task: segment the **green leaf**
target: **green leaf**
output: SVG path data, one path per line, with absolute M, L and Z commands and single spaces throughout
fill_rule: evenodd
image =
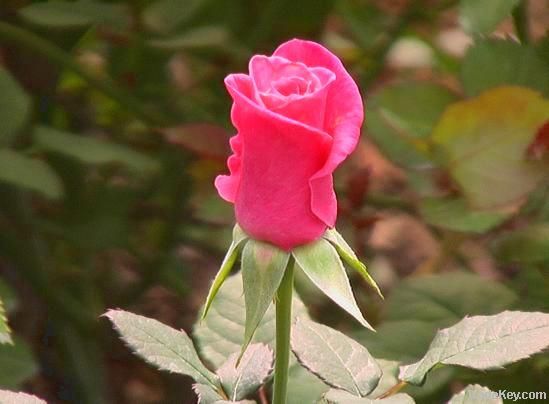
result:
M 6 314 L 3 303 L 3 302 L 0 298 L 0 344 L 11 343 L 9 344 L 13 343 L 13 342 L 10 335 L 11 331 L 7 321 Z
M 508 288 L 500 283 L 482 278 L 474 274 L 463 272 L 452 272 L 441 274 L 417 277 L 406 279 L 395 287 L 387 300 L 385 308 L 385 321 L 394 321 L 417 320 L 426 322 L 435 323 L 435 328 L 444 327 L 455 323 L 465 316 L 481 314 L 487 315 L 494 314 L 511 307 L 517 300 L 517 296 Z
M 321 404 L 373 404 L 377 403 L 384 404 L 413 404 L 414 400 L 409 395 L 401 393 L 382 399 L 361 398 L 353 395 L 345 391 L 332 389 L 326 393 L 321 401 L 318 402 Z
M 382 376 L 379 381 L 376 387 L 373 391 L 369 393 L 368 397 L 373 398 L 379 397 L 386 392 L 392 387 L 399 383 L 398 376 L 399 367 L 400 363 L 396 361 L 392 361 L 381 359 L 376 359 L 376 361 L 380 367 L 382 371 Z
M 363 332 L 357 333 L 356 337 L 375 357 L 403 361 L 415 361 L 422 357 L 438 329 L 454 324 L 465 316 L 494 314 L 510 308 L 517 302 L 517 295 L 500 283 L 488 280 L 476 275 L 464 272 L 451 272 L 442 274 L 409 278 L 397 284 L 386 300 L 384 321 L 376 329 L 377 333 Z M 402 339 L 402 330 L 406 330 L 407 337 Z
M 494 253 L 502 262 L 529 263 L 535 264 L 549 261 L 549 223 L 538 223 L 516 231 L 502 235 L 494 241 Z
M 498 393 L 494 392 L 487 388 L 479 385 L 469 385 L 458 393 L 453 396 L 447 404 L 476 404 L 480 403 L 485 404 L 503 404 L 503 400 L 498 396 Z
M 37 126 L 34 131 L 35 146 L 39 149 L 62 154 L 86 164 L 100 164 L 117 163 L 137 172 L 148 172 L 157 170 L 159 166 L 157 162 L 151 158 L 141 153 L 135 151 L 121 144 L 116 144 L 90 137 L 85 137 L 43 126 Z
M 248 237 L 243 231 L 237 223 L 233 229 L 233 238 L 219 270 L 214 279 L 207 296 L 206 301 L 201 318 L 204 319 L 207 315 L 210 308 L 219 290 L 227 278 L 237 259 L 244 242 L 247 241 Z
M 145 26 L 152 31 L 164 34 L 170 33 L 177 29 L 192 18 L 199 9 L 204 0 L 160 0 L 151 3 L 144 11 L 142 16 Z
M 109 310 L 105 315 L 113 324 L 126 344 L 138 355 L 149 363 L 156 366 L 160 369 L 190 376 L 197 382 L 215 387 L 220 387 L 218 377 L 207 369 L 200 360 L 190 339 L 185 332 L 176 330 L 155 320 L 120 310 Z
M 290 404 L 316 403 L 326 391 L 330 388 L 317 377 L 298 364 L 294 366 L 290 367 L 288 381 L 287 403 Z
M 456 103 L 446 109 L 433 134 L 433 139 L 440 162 L 447 167 L 451 175 L 462 191 L 470 207 L 478 209 L 489 209 L 515 203 L 526 196 L 545 180 L 549 179 L 549 160 L 530 160 L 526 158 L 526 149 L 535 136 L 537 129 L 549 119 L 549 100 L 544 99 L 537 93 L 529 89 L 518 87 L 499 87 L 483 93 L 476 98 Z
M 48 198 L 57 199 L 63 195 L 63 189 L 61 181 L 53 170 L 43 161 L 36 159 L 30 158 L 18 152 L 7 149 L 0 149 L 0 181 L 41 193 L 43 195 Z
M 370 393 L 377 385 L 382 375 L 381 369 L 369 352 L 361 345 L 338 331 L 326 326 L 311 321 L 298 319 L 292 328 L 291 335 L 291 342 L 292 350 L 301 364 L 330 386 L 347 391 L 359 397 L 363 397 Z
M 169 37 L 149 40 L 148 43 L 151 47 L 172 51 L 206 48 L 222 48 L 225 46 L 229 45 L 230 37 L 229 32 L 222 27 L 212 26 L 206 26 L 197 28 Z
M 419 206 L 420 214 L 424 217 L 425 221 L 434 226 L 454 231 L 460 232 L 483 233 L 499 225 L 509 217 L 509 213 L 504 212 L 476 210 L 470 209 L 467 205 L 466 201 L 460 198 L 445 199 L 435 198 L 426 198 L 421 201 Z
M 216 371 L 219 377 L 224 390 L 227 394 L 230 400 L 234 401 L 241 400 L 255 392 L 266 380 L 269 376 L 273 368 L 273 352 L 266 344 L 253 344 L 248 347 L 237 367 L 238 353 L 232 354 L 226 362 Z
M 429 83 L 413 82 L 408 82 L 385 87 L 378 93 L 371 96 L 368 101 L 368 106 L 366 110 L 366 118 L 368 133 L 386 156 L 394 162 L 404 167 L 419 167 L 433 165 L 428 152 L 429 138 L 436 123 L 446 107 L 457 99 L 455 95 L 443 87 Z
M 14 392 L 6 390 L 0 390 L 0 402 L 4 404 L 47 404 L 45 400 L 40 399 L 36 396 L 20 392 Z
M 527 87 L 540 91 L 545 95 L 549 95 L 549 76 L 547 72 L 549 68 L 549 63 L 543 60 L 537 50 L 530 46 L 522 45 L 512 40 L 484 39 L 476 42 L 467 52 L 461 66 L 461 79 L 465 93 L 469 96 L 476 96 L 484 91 L 494 87 L 505 85 L 515 85 Z
M 331 243 L 336 249 L 339 255 L 351 268 L 355 269 L 370 286 L 373 287 L 377 294 L 383 299 L 383 296 L 379 287 L 375 281 L 368 272 L 366 265 L 361 262 L 356 255 L 350 246 L 338 232 L 335 228 L 326 231 L 323 237 Z
M 3 94 L 0 98 L 0 121 L 2 124 L 0 127 L 0 145 L 6 145 L 11 142 L 28 117 L 31 106 L 31 100 L 18 83 L 5 69 L 0 66 L 0 94 Z
M 365 327 L 374 330 L 364 318 L 356 302 L 345 270 L 337 252 L 330 242 L 324 239 L 319 239 L 318 241 L 295 248 L 292 253 L 296 262 L 303 271 L 316 286 L 325 294 L 337 304 L 350 314 Z
M 201 356 L 217 369 L 235 352 L 240 352 L 243 344 L 245 323 L 245 308 L 243 294 L 242 278 L 239 273 L 227 279 L 211 306 L 208 316 L 202 321 L 197 322 L 194 327 L 194 336 Z M 251 342 L 265 343 L 273 349 L 275 334 L 275 307 L 271 305 L 267 311 Z M 292 312 L 293 317 L 308 317 L 305 307 L 294 292 Z
M 516 7 L 520 0 L 460 0 L 459 9 L 459 16 L 460 24 L 466 32 L 473 33 L 488 34 L 492 32 L 502 20 L 511 15 L 512 10 Z
M 46 28 L 61 29 L 71 29 L 84 28 L 90 25 L 95 24 L 109 25 L 114 27 L 121 28 L 128 26 L 129 22 L 129 16 L 124 6 L 119 4 L 107 4 L 103 2 L 86 0 L 81 0 L 74 2 L 50 1 L 31 4 L 25 7 L 21 8 L 18 12 L 21 17 L 29 22 Z
M 411 384 L 419 385 L 423 383 L 427 373 L 435 366 L 439 364 L 457 365 L 482 370 L 495 369 L 528 357 L 549 347 L 549 314 L 534 312 L 507 311 L 493 316 L 478 316 L 466 318 L 454 326 L 438 332 L 427 353 L 419 362 L 401 367 L 399 378 Z
M 242 347 L 242 352 L 245 351 L 262 319 L 270 305 L 281 282 L 290 258 L 290 254 L 272 245 L 251 239 L 246 244 L 243 249 L 242 258 L 242 273 L 246 311 L 246 317 L 244 343 Z
M 37 373 L 38 368 L 30 348 L 24 341 L 14 337 L 13 345 L 5 344 L 0 344 L 0 388 L 4 388 L 13 389 L 18 388 L 27 380 Z
M 223 397 L 215 390 L 211 386 L 204 384 L 193 384 L 192 388 L 198 398 L 198 404 L 213 404 L 223 400 Z

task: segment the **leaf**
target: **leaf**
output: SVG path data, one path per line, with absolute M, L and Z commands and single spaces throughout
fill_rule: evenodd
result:
M 47 404 L 45 400 L 40 399 L 36 396 L 20 392 L 14 392 L 6 390 L 0 390 L 0 402 L 3 404 Z
M 237 223 L 233 229 L 233 238 L 219 270 L 214 279 L 207 296 L 201 318 L 204 319 L 207 315 L 210 308 L 219 290 L 228 276 L 237 259 L 244 242 L 247 241 L 248 236 L 243 231 Z
M 292 252 L 294 258 L 296 262 L 303 271 L 318 288 L 331 299 L 350 314 L 365 327 L 374 330 L 364 318 L 354 298 L 348 278 L 342 263 L 337 252 L 330 242 L 324 239 L 319 239 L 318 241 L 295 248 Z
M 37 373 L 38 368 L 30 348 L 24 341 L 14 337 L 13 345 L 5 344 L 0 344 L 0 362 L 3 366 L 0 366 L 0 387 L 11 389 L 19 388 L 23 383 Z
M 40 149 L 65 155 L 86 164 L 102 164 L 115 163 L 120 164 L 136 172 L 148 172 L 157 170 L 159 166 L 157 162 L 151 158 L 141 153 L 135 151 L 121 144 L 116 144 L 90 137 L 85 137 L 43 126 L 37 126 L 34 131 L 35 146 Z
M 238 353 L 232 354 L 227 361 L 219 368 L 217 372 L 224 390 L 232 401 L 241 400 L 255 392 L 266 380 L 272 371 L 274 358 L 272 350 L 266 344 L 251 344 L 242 357 L 237 368 Z
M 470 209 L 467 205 L 466 201 L 460 198 L 445 199 L 437 198 L 427 198 L 420 201 L 419 210 L 425 221 L 434 226 L 459 232 L 483 233 L 499 225 L 509 217 L 510 213 L 505 212 L 476 210 Z
M 438 329 L 454 324 L 465 316 L 474 315 L 491 315 L 512 307 L 518 300 L 516 294 L 500 283 L 488 280 L 474 274 L 463 272 L 452 272 L 441 274 L 409 278 L 397 284 L 386 300 L 384 321 L 376 328 L 377 333 L 361 332 L 356 334 L 356 338 L 377 358 L 404 361 L 415 361 L 423 356 Z M 406 330 L 406 338 L 402 338 L 402 330 Z
M 409 395 L 401 393 L 382 399 L 361 398 L 344 391 L 332 389 L 325 394 L 319 404 L 373 404 L 377 403 L 384 404 L 413 404 L 414 400 Z
M 212 26 L 205 26 L 190 30 L 180 34 L 169 37 L 149 40 L 148 44 L 155 48 L 172 51 L 206 48 L 222 48 L 228 45 L 231 38 L 228 31 L 222 27 Z
M 198 404 L 212 404 L 217 402 L 223 400 L 223 397 L 216 392 L 211 386 L 204 384 L 192 384 L 192 388 L 198 398 Z
M 159 129 L 159 131 L 166 139 L 171 144 L 176 145 L 197 154 L 202 157 L 211 158 L 217 160 L 225 160 L 230 153 L 229 142 L 229 134 L 223 127 L 211 124 L 203 123 L 196 123 L 192 124 L 187 124 Z
M 270 305 L 281 282 L 289 262 L 290 254 L 272 245 L 251 239 L 246 244 L 243 249 L 242 258 L 242 273 L 246 311 L 246 317 L 244 343 L 242 347 L 242 352 L 245 351 L 262 319 Z
M 97 1 L 81 0 L 72 3 L 56 1 L 52 1 L 35 3 L 19 9 L 18 13 L 24 19 L 36 25 L 48 28 L 63 29 L 69 29 L 84 28 L 93 24 L 101 24 L 108 25 L 119 28 L 123 28 L 129 25 L 129 16 L 124 6 L 115 4 L 107 4 Z
M 465 93 L 469 96 L 476 96 L 484 91 L 494 87 L 505 85 L 517 85 L 531 88 L 541 92 L 545 95 L 549 95 L 549 76 L 547 72 L 549 64 L 542 59 L 536 49 L 530 46 L 522 45 L 512 40 L 490 39 L 483 39 L 478 41 L 468 49 L 461 66 L 461 79 Z
M 5 309 L 4 308 L 3 302 L 0 298 L 0 344 L 4 344 L 7 343 L 12 344 L 13 342 L 10 335 L 11 331 L 7 321 Z
M 172 32 L 192 18 L 199 9 L 204 0 L 160 0 L 151 3 L 143 12 L 142 18 L 146 27 L 154 32 L 166 34 Z
M 156 366 L 160 369 L 189 376 L 199 383 L 216 387 L 220 386 L 218 377 L 207 369 L 200 360 L 189 337 L 182 331 L 178 331 L 155 320 L 120 310 L 109 310 L 105 315 L 113 324 L 126 344 L 138 355 L 149 363 Z
M 527 263 L 539 263 L 549 261 L 549 223 L 535 223 L 523 229 L 517 230 L 510 233 L 504 234 L 497 238 L 494 242 L 494 252 L 498 259 L 504 262 Z
M 0 121 L 2 124 L 0 127 L 0 144 L 5 145 L 9 144 L 27 119 L 31 108 L 31 100 L 21 87 L 17 81 L 10 75 L 8 71 L 0 66 L 0 93 L 3 97 L 0 97 Z
M 210 312 L 204 320 L 196 323 L 194 327 L 194 335 L 201 357 L 209 362 L 217 369 L 235 352 L 240 352 L 244 337 L 245 317 L 245 308 L 243 294 L 242 278 L 239 273 L 228 278 L 211 305 Z M 275 311 L 272 305 L 267 311 L 251 342 L 264 343 L 273 348 L 275 335 Z M 293 318 L 307 316 L 306 308 L 294 292 L 292 313 Z
M 429 83 L 415 82 L 407 82 L 384 87 L 379 93 L 370 96 L 366 113 L 366 118 L 368 133 L 386 156 L 395 163 L 407 167 L 419 167 L 433 165 L 428 152 L 429 137 L 436 123 L 446 107 L 458 98 L 446 88 Z
M 61 181 L 53 170 L 44 162 L 40 160 L 28 157 L 18 152 L 7 149 L 0 149 L 0 181 L 41 193 L 43 196 L 53 199 L 59 199 L 63 194 L 63 189 Z
M 521 0 L 460 0 L 459 9 L 459 21 L 464 30 L 469 33 L 475 33 L 488 34 L 492 32 L 503 19 L 510 16 L 512 11 L 518 4 Z
M 367 267 L 358 258 L 352 249 L 340 234 L 333 228 L 326 231 L 323 237 L 331 243 L 336 249 L 340 257 L 350 266 L 357 271 L 368 284 L 373 287 L 377 294 L 383 299 L 383 296 L 379 287 L 375 281 L 368 272 Z
M 407 279 L 396 286 L 387 300 L 385 310 L 385 321 L 419 320 L 436 324 L 436 328 L 443 327 L 453 324 L 465 316 L 481 314 L 488 315 L 495 314 L 512 306 L 517 300 L 517 296 L 508 288 L 500 283 L 486 279 L 474 274 L 463 272 L 452 272 L 442 274 L 416 277 Z
M 478 316 L 466 318 L 454 326 L 438 332 L 427 353 L 419 362 L 400 368 L 400 379 L 411 384 L 419 385 L 423 383 L 426 375 L 433 367 L 439 364 L 457 365 L 482 370 L 495 369 L 528 357 L 545 349 L 549 346 L 549 314 L 534 312 L 507 311 L 493 316 Z
M 301 364 L 330 386 L 348 391 L 356 396 L 363 397 L 370 393 L 377 385 L 382 374 L 381 369 L 369 352 L 361 345 L 338 331 L 331 328 L 311 321 L 298 319 L 291 330 L 291 344 L 292 350 Z
M 290 366 L 288 381 L 287 404 L 316 403 L 326 391 L 328 391 L 329 387 L 317 377 L 304 368 L 300 365 Z
M 368 397 L 373 398 L 379 397 L 386 392 L 392 387 L 399 383 L 398 376 L 399 367 L 400 363 L 396 361 L 392 361 L 381 359 L 376 358 L 376 361 L 380 367 L 382 371 L 382 375 L 376 387 L 373 391 L 369 393 Z
M 491 390 L 485 387 L 478 385 L 469 385 L 461 391 L 453 396 L 447 404 L 475 404 L 479 403 L 486 404 L 503 404 L 503 400 L 499 397 L 498 393 Z
M 549 119 L 549 100 L 544 99 L 537 93 L 529 89 L 518 87 L 500 87 L 487 91 L 473 99 L 456 103 L 448 107 L 434 130 L 433 139 L 441 163 L 447 167 L 451 175 L 460 187 L 471 208 L 488 209 L 515 203 L 523 198 L 549 177 L 549 161 L 530 161 L 526 159 L 525 152 L 540 126 Z

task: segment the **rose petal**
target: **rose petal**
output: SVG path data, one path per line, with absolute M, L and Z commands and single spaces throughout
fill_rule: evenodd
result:
M 259 105 L 245 93 L 250 90 L 238 75 L 231 75 L 226 78 L 226 85 L 234 101 L 232 112 L 232 120 L 237 128 L 243 144 L 242 157 L 242 172 L 235 203 L 237 221 L 247 233 L 255 238 L 267 241 L 287 250 L 320 237 L 326 229 L 326 225 L 310 211 L 310 197 L 309 180 L 324 164 L 330 152 L 332 140 L 330 136 L 318 130 L 275 113 Z
M 326 113 L 324 119 L 324 130 L 333 136 L 334 142 L 330 155 L 324 166 L 316 173 L 312 177 L 310 181 L 311 193 L 311 207 L 313 212 L 330 227 L 334 227 L 337 214 L 337 202 L 333 187 L 332 173 L 335 169 L 355 148 L 360 134 L 360 128 L 363 122 L 364 108 L 359 91 L 354 81 L 347 72 L 339 59 L 323 46 L 313 42 L 295 39 L 282 44 L 272 55 L 282 57 L 294 62 L 301 62 L 310 67 L 323 67 L 336 74 L 336 80 L 331 84 L 327 94 Z

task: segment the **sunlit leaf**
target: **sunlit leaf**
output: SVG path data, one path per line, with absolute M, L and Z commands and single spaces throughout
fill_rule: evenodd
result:
M 327 296 L 351 315 L 366 328 L 373 329 L 363 316 L 357 304 L 352 291 L 347 274 L 339 256 L 336 250 L 328 240 L 320 239 L 316 241 L 296 248 L 292 252 L 293 257 L 298 265 L 314 284 Z
M 360 344 L 338 331 L 326 326 L 307 320 L 299 320 L 292 326 L 291 337 L 292 350 L 301 364 L 330 386 L 347 391 L 359 397 L 363 397 L 370 393 L 377 385 L 382 374 L 381 369 L 369 352 Z
M 460 187 L 469 204 L 474 208 L 485 209 L 507 205 L 519 201 L 549 177 L 549 161 L 534 161 L 526 159 L 526 150 L 539 128 L 549 119 L 549 100 L 544 99 L 537 93 L 529 89 L 518 87 L 499 87 L 485 92 L 473 99 L 456 103 L 448 107 L 435 129 L 433 135 L 433 139 L 440 163 L 446 166 L 453 178 Z
M 503 404 L 503 400 L 498 396 L 498 393 L 494 392 L 487 388 L 479 385 L 469 385 L 458 393 L 453 396 L 447 404 L 475 404 L 479 403 L 488 404 Z
M 382 399 L 363 398 L 355 396 L 345 391 L 332 389 L 325 394 L 319 404 L 377 404 L 375 403 L 384 404 L 413 404 L 414 400 L 409 395 L 401 393 Z
M 408 82 L 385 87 L 380 92 L 369 97 L 366 112 L 366 120 L 368 133 L 386 156 L 399 165 L 409 167 L 430 166 L 432 162 L 427 152 L 429 139 L 434 126 L 446 107 L 458 98 L 446 88 L 431 83 L 413 82 Z
M 549 95 L 549 76 L 547 72 L 549 68 L 549 62 L 542 59 L 536 49 L 530 46 L 522 45 L 512 40 L 490 39 L 483 39 L 478 41 L 468 49 L 461 67 L 461 79 L 466 95 L 475 96 L 488 89 L 504 85 L 517 85 L 535 89 L 546 95 Z
M 251 239 L 246 244 L 243 249 L 242 256 L 242 273 L 246 311 L 245 333 L 242 351 L 243 353 L 252 339 L 255 332 L 267 310 L 270 306 L 277 290 L 281 282 L 289 262 L 290 254 L 272 245 Z
M 61 181 L 53 170 L 44 162 L 40 160 L 28 157 L 18 152 L 8 149 L 2 149 L 0 152 L 0 181 L 38 192 L 49 198 L 56 199 L 60 198 L 63 194 L 63 187 Z
M 48 404 L 43 400 L 35 396 L 30 394 L 19 392 L 14 392 L 6 390 L 0 390 L 0 402 L 4 404 Z
M 210 386 L 205 384 L 193 384 L 192 388 L 198 398 L 198 404 L 213 404 L 223 400 L 223 397 L 214 389 Z
M 220 386 L 219 379 L 203 365 L 196 352 L 192 342 L 185 332 L 176 330 L 155 320 L 120 310 L 109 310 L 105 315 L 111 321 L 125 343 L 138 355 L 146 361 L 163 370 L 191 376 L 196 382 L 216 387 Z
M 461 24 L 465 31 L 472 33 L 477 33 L 488 34 L 492 32 L 503 19 L 510 16 L 513 9 L 521 0 L 460 0 L 459 10 L 460 14 L 459 19 Z
M 465 318 L 454 326 L 439 331 L 426 354 L 419 362 L 401 367 L 399 379 L 409 383 L 418 385 L 422 384 L 428 372 L 435 366 L 439 364 L 456 365 L 482 370 L 496 369 L 508 364 L 528 357 L 549 347 L 549 314 L 534 312 L 507 311 L 493 316 L 478 316 Z
M 273 352 L 269 347 L 263 344 L 253 344 L 248 347 L 237 366 L 238 353 L 232 354 L 226 362 L 216 371 L 219 377 L 223 387 L 230 400 L 234 401 L 241 400 L 255 392 L 263 384 L 270 374 L 273 368 Z
M 317 377 L 301 366 L 298 364 L 291 367 L 289 371 L 288 383 L 287 402 L 289 404 L 316 403 L 325 392 L 329 390 L 329 386 L 324 383 Z
M 240 352 L 244 341 L 245 317 L 245 308 L 241 273 L 228 277 L 219 291 L 211 306 L 208 316 L 195 324 L 193 333 L 201 356 L 217 369 L 235 352 Z M 275 310 L 272 304 L 267 311 L 255 333 L 252 342 L 264 343 L 274 349 L 275 327 Z M 292 313 L 293 317 L 308 317 L 305 307 L 295 292 L 294 294 Z

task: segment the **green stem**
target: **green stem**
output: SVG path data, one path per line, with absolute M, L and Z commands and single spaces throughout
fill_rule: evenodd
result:
M 518 37 L 523 44 L 527 44 L 529 41 L 529 32 L 528 9 L 528 4 L 527 0 L 522 0 L 513 11 L 513 20 L 516 32 Z
M 78 75 L 83 79 L 92 87 L 106 95 L 131 112 L 142 121 L 151 126 L 160 126 L 167 123 L 165 118 L 161 117 L 144 108 L 140 101 L 136 99 L 113 83 L 112 80 L 100 80 L 75 61 L 70 54 L 65 51 L 51 42 L 42 38 L 34 33 L 5 22 L 0 22 L 0 38 L 17 43 L 42 54 L 55 64 L 72 71 Z
M 294 267 L 293 262 L 290 262 L 277 292 L 276 303 L 276 347 L 275 370 L 273 393 L 273 404 L 286 404 L 290 348 L 290 336 L 292 317 L 291 312 L 292 308 L 293 276 Z

